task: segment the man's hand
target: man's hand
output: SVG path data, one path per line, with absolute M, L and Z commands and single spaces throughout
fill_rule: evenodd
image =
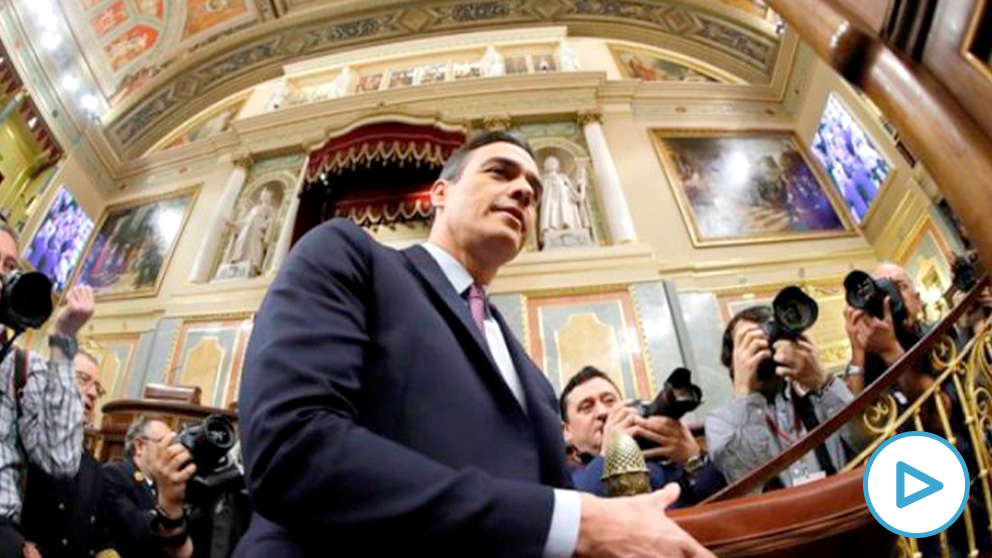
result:
M 32 542 L 26 542 L 22 548 L 22 554 L 23 558 L 42 558 L 42 555 L 36 544 Z
M 905 352 L 898 340 L 891 311 L 891 302 L 887 296 L 884 306 L 884 315 L 882 319 L 876 318 L 863 310 L 846 308 L 845 313 L 846 321 L 852 322 L 848 330 L 853 330 L 852 347 L 856 346 L 861 347 L 864 353 L 875 354 L 882 358 L 887 366 L 893 364 Z M 848 310 L 851 314 L 848 320 Z M 858 366 L 857 362 L 851 361 Z
M 638 426 L 643 426 L 646 422 L 637 412 L 634 408 L 625 404 L 619 405 L 610 411 L 603 427 L 600 454 L 605 457 L 612 436 L 616 433 L 624 433 L 631 436 L 635 436 Z
M 94 313 L 95 307 L 93 290 L 88 286 L 80 285 L 73 288 L 67 293 L 65 303 L 56 317 L 54 329 L 55 334 L 70 338 L 76 338 L 78 333 Z
M 845 323 L 845 329 L 852 351 L 851 364 L 864 369 L 865 364 L 866 350 L 864 343 L 863 337 L 860 333 L 859 323 L 863 320 L 865 312 L 861 310 L 845 305 L 843 312 Z
M 775 342 L 774 347 L 774 358 L 777 364 L 776 373 L 788 379 L 807 393 L 812 392 L 819 392 L 826 382 L 828 377 L 817 357 L 817 349 L 813 342 L 804 335 L 794 341 L 782 339 Z
M 644 426 L 638 426 L 634 434 L 635 438 L 641 438 L 656 443 L 660 447 L 648 449 L 643 452 L 645 459 L 667 459 L 684 465 L 687 460 L 700 454 L 700 447 L 687 427 L 679 421 L 666 417 L 648 417 Z
M 745 397 L 751 393 L 758 391 L 759 385 L 757 374 L 758 369 L 761 363 L 772 356 L 767 337 L 758 325 L 750 322 L 742 322 L 736 326 L 733 357 L 734 391 L 736 397 Z
M 196 466 L 192 463 L 190 453 L 186 448 L 167 437 L 158 442 L 149 446 L 150 452 L 150 474 L 157 490 L 157 503 L 160 509 L 170 518 L 176 519 L 182 516 L 183 512 L 182 506 L 185 502 L 186 482 L 196 473 Z
M 577 558 L 593 557 L 598 558 L 716 558 L 664 514 L 666 509 L 678 500 L 680 490 L 677 484 L 672 483 L 659 491 L 649 494 L 630 497 L 606 499 L 582 493 L 579 537 L 575 554 Z

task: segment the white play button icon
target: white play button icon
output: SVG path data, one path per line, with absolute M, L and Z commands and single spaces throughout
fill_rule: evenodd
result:
M 923 432 L 908 432 L 894 437 L 881 445 L 872 455 L 864 475 L 864 494 L 869 508 L 878 521 L 890 531 L 906 537 L 919 538 L 934 535 L 949 527 L 962 513 L 970 488 L 970 476 L 958 451 L 942 437 Z

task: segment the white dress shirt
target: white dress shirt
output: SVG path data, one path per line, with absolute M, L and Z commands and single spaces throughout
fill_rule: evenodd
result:
M 570 490 L 555 489 L 553 515 L 543 554 L 544 558 L 571 558 L 574 554 L 578 539 L 581 513 L 581 501 L 578 493 Z M 493 317 L 487 303 L 484 322 L 485 334 L 490 353 L 507 385 L 522 408 L 526 410 L 526 400 L 519 376 L 511 358 L 503 332 Z M 453 256 L 442 248 L 428 242 L 421 244 L 438 264 L 446 278 L 459 296 L 463 295 L 475 281 L 464 266 Z M 483 290 L 488 286 L 482 284 Z

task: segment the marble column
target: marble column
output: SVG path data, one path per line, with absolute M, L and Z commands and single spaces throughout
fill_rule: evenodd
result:
M 606 219 L 612 244 L 635 243 L 637 239 L 634 226 L 621 184 L 618 172 L 611 154 L 602 128 L 601 119 L 602 115 L 597 111 L 585 111 L 578 114 L 578 120 L 582 127 L 597 178 L 597 185 L 599 196 Z
M 221 243 L 227 220 L 234 217 L 233 213 L 237 199 L 246 181 L 248 169 L 251 164 L 250 156 L 243 156 L 233 160 L 233 169 L 221 197 L 216 206 L 213 217 L 204 235 L 204 240 L 196 257 L 190 277 L 190 281 L 201 283 L 210 281 L 217 253 Z
M 278 272 L 289 251 L 298 211 L 300 203 L 300 194 L 302 186 L 305 181 L 306 172 L 309 161 L 309 156 L 304 161 L 296 182 L 295 188 L 289 193 L 292 197 L 277 240 L 274 249 L 274 253 L 270 269 L 272 273 Z

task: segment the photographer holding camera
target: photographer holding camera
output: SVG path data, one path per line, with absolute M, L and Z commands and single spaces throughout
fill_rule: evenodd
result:
M 12 349 L 12 339 L 4 338 L 4 356 L 0 366 L 0 390 L 12 390 L 0 398 L 0 558 L 22 557 L 25 541 L 19 529 L 24 495 L 24 471 L 29 462 L 49 475 L 65 477 L 75 475 L 79 468 L 83 435 L 82 417 L 84 405 L 76 386 L 73 362 L 77 348 L 76 335 L 94 312 L 93 294 L 89 287 L 81 286 L 68 291 L 64 306 L 56 317 L 52 335 L 48 338 L 52 353 L 47 363 L 37 354 Z M 0 274 L 3 280 L 0 295 L 0 326 L 11 329 L 16 335 L 28 328 L 38 328 L 49 318 L 52 309 L 50 281 L 39 273 L 19 273 L 17 233 L 4 222 L 0 222 Z
M 851 272 L 845 282 L 847 305 L 844 310 L 845 324 L 852 349 L 852 359 L 845 372 L 845 381 L 855 396 L 878 378 L 922 338 L 930 327 L 917 319 L 922 310 L 922 302 L 907 272 L 902 267 L 892 264 L 883 264 L 876 268 L 869 277 L 858 271 Z M 928 358 L 922 358 L 901 375 L 890 391 L 902 408 L 919 397 L 933 384 L 935 374 Z M 926 431 L 943 434 L 936 405 L 931 402 L 919 410 Z M 939 392 L 944 409 L 948 410 L 953 422 L 957 414 L 951 395 L 946 391 Z
M 706 419 L 705 430 L 710 456 L 729 482 L 734 482 L 773 458 L 824 420 L 839 411 L 854 398 L 846 385 L 827 374 L 818 359 L 816 346 L 801 332 L 815 321 L 815 304 L 809 299 L 802 302 L 813 306 L 812 318 L 801 319 L 791 335 L 769 335 L 777 328 L 768 326 L 789 315 L 765 306 L 756 306 L 740 311 L 729 323 L 724 333 L 721 360 L 729 369 L 734 386 L 734 400 L 710 412 Z M 832 435 L 821 445 L 784 470 L 772 486 L 794 486 L 822 478 L 839 470 L 846 462 L 844 440 L 848 435 L 845 429 Z M 775 305 L 779 307 L 780 293 Z
M 604 372 L 591 366 L 587 366 L 571 378 L 563 390 L 560 401 L 564 437 L 567 444 L 576 447 L 581 463 L 571 467 L 571 477 L 576 489 L 602 496 L 607 492 L 601 479 L 604 467 L 606 447 L 613 432 L 623 432 L 639 440 L 647 441 L 658 446 L 643 450 L 649 471 L 651 490 L 659 490 L 672 481 L 681 485 L 681 494 L 674 507 L 688 506 L 701 501 L 725 485 L 723 478 L 699 446 L 687 427 L 677 419 L 661 416 L 643 417 L 634 406 L 623 403 L 616 385 Z
M 193 554 L 193 542 L 187 530 L 187 520 L 185 507 L 187 482 L 196 472 L 189 449 L 176 442 L 176 434 L 164 421 L 149 417 L 141 417 L 131 424 L 125 438 L 125 449 L 128 459 L 104 465 L 105 499 L 111 533 L 115 547 L 123 558 L 142 558 L 160 556 L 175 558 L 190 558 Z

